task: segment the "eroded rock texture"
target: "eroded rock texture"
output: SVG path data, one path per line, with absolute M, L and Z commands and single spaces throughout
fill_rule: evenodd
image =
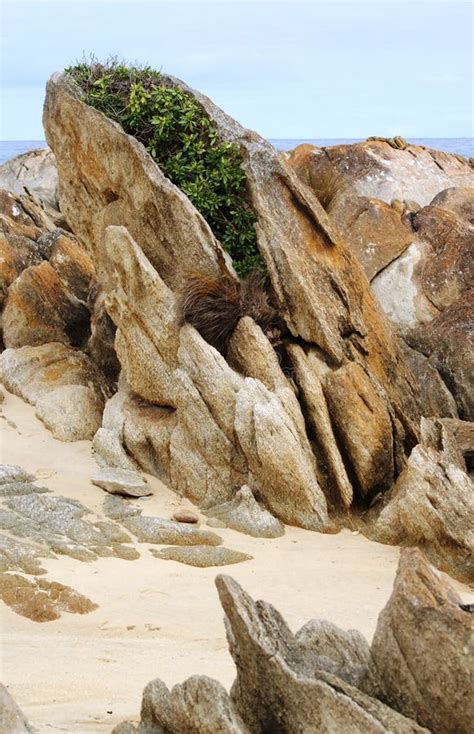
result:
M 406 715 L 413 717 L 436 734 L 467 734 L 472 731 L 474 716 L 474 700 L 472 693 L 474 674 L 474 614 L 462 608 L 460 599 L 443 576 L 432 569 L 418 550 L 403 551 L 392 595 L 380 616 L 371 649 L 374 670 L 381 687 L 383 700 Z
M 180 85 L 202 105 L 222 141 L 235 143 L 241 152 L 251 206 L 257 218 L 258 245 L 271 281 L 272 298 L 283 324 L 284 341 L 278 357 L 263 331 L 248 317 L 241 320 L 232 337 L 226 362 L 191 326 L 181 324 L 178 299 L 190 268 L 212 276 L 235 278 L 231 263 L 206 223 L 184 195 L 164 176 L 141 145 L 108 119 L 81 101 L 79 93 L 65 76 L 53 76 L 48 85 L 44 114 L 46 134 L 58 164 L 61 207 L 76 235 L 91 254 L 105 295 L 106 309 L 117 329 L 115 346 L 122 369 L 122 397 L 113 396 L 93 445 L 104 461 L 123 468 L 147 468 L 205 509 L 231 498 L 245 483 L 281 521 L 321 530 L 328 524 L 328 505 L 342 511 L 388 488 L 403 466 L 408 451 L 416 443 L 419 414 L 417 381 L 407 368 L 401 349 L 369 290 L 365 276 L 316 199 L 269 144 L 228 117 L 209 100 L 171 77 L 162 76 L 164 85 Z M 339 386 L 348 380 L 361 405 L 369 403 L 362 419 L 352 411 Z M 379 432 L 365 447 L 363 425 L 368 420 Z M 350 431 L 356 417 L 360 430 Z
M 329 622 L 311 620 L 294 635 L 272 605 L 259 601 L 255 602 L 230 576 L 217 576 L 216 584 L 224 611 L 229 648 L 236 664 L 237 677 L 229 695 L 218 682 L 198 674 L 169 690 L 159 678 L 150 682 L 143 692 L 140 724 L 136 727 L 125 722 L 114 729 L 114 734 L 181 734 L 186 731 L 195 734 L 208 734 L 215 731 L 283 734 L 310 733 L 345 734 L 434 732 L 440 734 L 467 733 L 472 719 L 472 673 L 473 615 L 463 607 L 443 576 L 431 568 L 418 550 L 404 550 L 402 554 L 392 596 L 380 615 L 376 634 L 371 649 L 361 634 L 354 630 L 344 631 Z

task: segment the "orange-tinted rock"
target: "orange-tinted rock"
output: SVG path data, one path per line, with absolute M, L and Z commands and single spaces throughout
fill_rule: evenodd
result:
M 2 319 L 4 344 L 8 347 L 34 346 L 51 342 L 61 342 L 79 347 L 88 336 L 89 326 L 89 313 L 86 307 L 75 299 L 69 292 L 58 274 L 48 262 L 44 261 L 40 264 L 26 269 L 9 288 Z
M 438 194 L 431 202 L 431 206 L 439 207 L 450 211 L 469 224 L 474 225 L 474 186 L 469 187 L 454 187 L 446 189 Z
M 87 302 L 90 290 L 95 281 L 96 277 L 95 269 L 90 256 L 77 241 L 73 236 L 62 232 L 57 239 L 52 250 L 49 260 L 50 264 L 55 270 L 63 282 L 69 292 L 75 296 L 79 301 Z
M 318 180 L 327 175 L 328 170 L 336 174 L 346 194 L 378 198 L 390 204 L 394 199 L 416 201 L 422 206 L 428 205 L 436 194 L 450 187 L 472 187 L 474 183 L 474 171 L 468 160 L 463 157 L 419 146 L 409 144 L 402 150 L 381 139 L 353 144 L 318 148 L 308 144 L 299 146 L 289 155 L 289 164 L 304 182 L 316 189 Z
M 418 238 L 429 245 L 429 249 L 426 253 L 421 268 L 420 279 L 423 292 L 438 309 L 442 310 L 452 304 L 464 293 L 471 288 L 474 282 L 474 226 L 467 223 L 448 210 L 431 205 L 420 210 L 416 215 L 413 222 Z
M 393 482 L 395 467 L 393 451 L 392 426 L 389 412 L 363 369 L 355 363 L 350 363 L 326 376 L 323 387 L 335 432 L 339 438 L 343 454 L 354 475 L 354 483 L 360 497 L 364 499 L 389 488 Z
M 414 239 L 413 231 L 402 221 L 399 213 L 393 208 L 380 200 L 357 196 L 340 196 L 330 210 L 330 216 L 338 227 L 344 240 L 362 265 L 365 273 L 370 281 L 381 270 L 401 254 Z

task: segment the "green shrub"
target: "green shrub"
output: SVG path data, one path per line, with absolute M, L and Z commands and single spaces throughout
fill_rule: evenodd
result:
M 162 85 L 160 73 L 148 68 L 129 67 L 113 59 L 104 64 L 94 61 L 69 67 L 65 70 L 79 85 L 85 94 L 85 101 L 121 125 L 125 131 L 141 141 L 166 176 L 187 195 L 209 224 L 215 235 L 232 258 L 236 270 L 241 277 L 255 271 L 264 273 L 264 267 L 258 250 L 254 225 L 255 217 L 247 202 L 245 175 L 242 169 L 240 153 L 234 144 L 219 141 L 215 127 L 196 100 L 179 86 L 170 88 Z

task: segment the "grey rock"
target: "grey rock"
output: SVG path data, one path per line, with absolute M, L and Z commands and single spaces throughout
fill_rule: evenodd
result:
M 55 209 L 59 209 L 58 196 L 58 175 L 54 155 L 49 148 L 28 151 L 7 161 L 0 166 L 0 188 L 19 194 L 31 193 L 39 202 Z
M 275 538 L 284 535 L 284 525 L 259 503 L 255 499 L 251 489 L 245 484 L 236 494 L 234 499 L 215 506 L 206 511 L 207 516 L 221 522 L 223 527 L 228 527 L 255 537 Z
M 432 569 L 417 549 L 403 550 L 391 598 L 380 615 L 371 649 L 374 672 L 381 685 L 383 698 L 387 703 L 408 716 L 412 716 L 436 734 L 471 734 L 474 717 L 474 698 L 472 694 L 472 685 L 474 678 L 474 615 L 463 610 L 460 599 L 449 583 L 448 578 Z
M 25 470 L 16 465 L 10 465 L 4 464 L 0 466 L 0 485 L 15 482 L 31 482 L 35 481 L 35 477 Z
M 426 730 L 333 674 L 326 672 L 313 657 L 314 667 L 310 669 L 311 657 L 302 660 L 300 655 L 296 654 L 295 638 L 277 611 L 270 605 L 263 602 L 255 602 L 229 577 L 219 575 L 215 581 L 226 616 L 226 628 L 230 650 L 237 668 L 237 677 L 231 692 L 231 697 L 238 711 L 252 734 L 268 732 L 319 734 L 343 732 L 347 734 L 367 734 L 384 732 L 394 734 L 422 732 Z
M 198 523 L 199 519 L 198 514 L 194 511 L 190 509 L 185 507 L 181 507 L 176 510 L 173 514 L 172 519 L 178 522 L 191 523 L 191 524 Z
M 29 734 L 34 731 L 7 689 L 4 685 L 0 683 L 0 731 L 4 734 Z
M 102 488 L 111 494 L 116 494 L 134 497 L 140 497 L 152 494 L 151 490 L 147 484 L 139 474 L 130 470 L 115 468 L 102 468 L 98 473 L 94 474 L 91 478 L 92 483 Z
M 150 517 L 135 516 L 123 518 L 122 522 L 127 529 L 135 535 L 140 542 L 150 543 L 164 545 L 168 544 L 185 546 L 204 545 L 216 546 L 222 544 L 222 539 L 213 532 L 198 528 L 185 523 L 180 523 L 173 521 L 156 517 Z
M 214 547 L 207 545 L 196 545 L 188 547 L 172 547 L 159 550 L 153 549 L 150 552 L 157 558 L 179 562 L 184 564 L 203 568 L 213 566 L 222 566 L 234 564 L 253 559 L 250 555 L 224 547 Z
M 36 493 L 40 494 L 49 492 L 49 490 L 45 487 L 35 485 L 30 482 L 19 481 L 1 484 L 0 485 L 0 498 L 5 497 L 24 495 Z

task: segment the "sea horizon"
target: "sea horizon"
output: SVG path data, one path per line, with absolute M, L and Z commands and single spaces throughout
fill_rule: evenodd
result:
M 448 153 L 461 155 L 467 158 L 474 157 L 474 137 L 450 138 L 422 138 L 406 137 L 407 142 L 431 148 Z M 307 143 L 320 147 L 328 147 L 345 144 L 354 144 L 368 139 L 359 137 L 360 138 L 267 138 L 278 150 L 286 151 L 291 150 L 299 145 Z M 0 140 L 0 164 L 30 150 L 48 147 L 45 140 Z

